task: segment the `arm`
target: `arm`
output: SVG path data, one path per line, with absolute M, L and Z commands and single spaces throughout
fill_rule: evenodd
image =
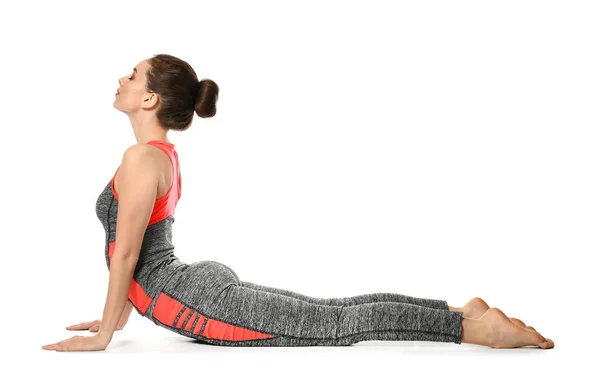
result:
M 145 231 L 151 216 L 157 193 L 160 171 L 153 158 L 149 146 L 136 144 L 127 149 L 123 157 L 120 179 L 121 181 L 118 206 L 115 249 L 110 261 L 110 273 L 107 297 L 102 318 L 102 322 L 98 333 L 108 346 L 112 338 L 113 334 L 125 313 L 132 311 L 127 309 L 129 290 L 138 259 Z
M 94 320 L 89 322 L 85 322 L 65 327 L 68 330 L 88 330 L 91 332 L 98 332 L 102 322 L 101 318 L 97 320 Z M 120 330 L 124 328 L 127 323 L 133 308 L 132 302 L 127 301 L 124 309 L 120 317 L 116 330 Z
M 118 322 L 116 330 L 117 329 L 123 329 L 127 323 L 133 308 L 132 302 L 126 301 L 125 307 Z

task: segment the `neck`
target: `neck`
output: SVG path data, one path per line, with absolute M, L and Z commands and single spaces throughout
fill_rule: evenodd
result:
M 137 114 L 130 115 L 130 119 L 136 140 L 138 144 L 144 144 L 152 140 L 161 140 L 170 143 L 167 136 L 167 130 L 160 125 L 154 114 L 145 115 L 139 111 Z

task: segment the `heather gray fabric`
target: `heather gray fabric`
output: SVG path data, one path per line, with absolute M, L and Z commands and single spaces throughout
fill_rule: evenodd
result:
M 175 218 L 171 215 L 147 228 L 134 275 L 134 279 L 151 299 L 151 303 L 143 312 L 134 306 L 139 313 L 156 324 L 184 336 L 215 345 L 231 346 L 342 346 L 368 340 L 414 340 L 462 343 L 462 312 L 448 311 L 448 303 L 443 300 L 418 298 L 392 293 L 373 293 L 344 298 L 316 298 L 281 289 L 264 286 L 240 280 L 231 268 L 219 262 L 207 260 L 190 263 L 181 262 L 174 254 L 171 228 Z M 106 232 L 105 254 L 107 266 L 111 267 L 108 256 L 109 243 L 115 241 L 116 236 L 117 200 L 113 197 L 110 181 L 98 198 L 96 205 L 96 213 Z M 184 305 L 177 313 L 172 311 L 168 324 L 161 322 L 158 315 L 165 312 L 167 299 L 175 304 Z M 269 335 L 251 339 L 241 339 L 242 329 Z M 160 311 L 155 311 L 160 295 L 163 300 Z M 213 324 L 210 332 L 209 321 Z
M 164 286 L 169 278 L 179 269 L 185 267 L 185 263 L 181 262 L 174 254 L 174 246 L 172 242 L 172 224 L 176 221 L 172 215 L 163 220 L 147 227 L 144 236 L 137 265 L 134 274 L 134 278 L 142 287 L 150 297 L 154 297 L 160 293 L 160 289 Z M 99 196 L 96 203 L 96 214 L 105 229 L 105 260 L 108 268 L 110 267 L 109 254 L 109 243 L 116 241 L 116 224 L 118 209 L 118 201 L 112 193 L 111 187 L 113 183 L 109 182 Z

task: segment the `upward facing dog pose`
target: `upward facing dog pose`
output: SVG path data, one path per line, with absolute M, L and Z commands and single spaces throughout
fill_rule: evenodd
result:
M 126 150 L 121 164 L 96 201 L 96 214 L 106 232 L 105 255 L 110 274 L 107 297 L 102 319 L 70 326 L 69 330 L 90 330 L 96 334 L 89 336 L 76 336 L 41 348 L 58 351 L 105 350 L 112 339 L 114 331 L 124 327 L 133 308 L 141 315 L 158 325 L 184 336 L 223 346 L 335 346 L 348 345 L 367 340 L 415 340 L 478 344 L 495 348 L 537 346 L 544 349 L 553 348 L 554 343 L 516 318 L 510 318 L 497 308 L 489 308 L 485 301 L 476 297 L 461 307 L 451 307 L 445 300 L 419 298 L 393 293 L 374 293 L 342 298 L 316 298 L 281 289 L 273 288 L 241 280 L 231 268 L 219 262 L 207 260 L 187 264 L 175 257 L 171 229 L 182 186 L 177 151 L 167 138 L 167 130 L 186 130 L 191 124 L 194 112 L 203 118 L 215 116 L 219 87 L 210 79 L 198 80 L 197 75 L 188 63 L 170 55 L 160 54 L 140 62 L 129 76 L 120 79 L 114 107 L 129 116 L 137 143 Z

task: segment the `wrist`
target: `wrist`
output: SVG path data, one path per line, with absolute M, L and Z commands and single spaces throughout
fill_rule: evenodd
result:
M 107 345 L 111 342 L 113 334 L 105 331 L 100 331 L 95 335 Z

